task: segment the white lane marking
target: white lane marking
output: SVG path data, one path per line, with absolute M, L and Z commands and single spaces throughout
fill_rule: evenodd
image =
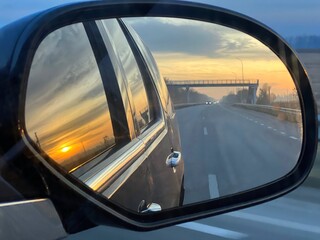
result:
M 272 127 L 268 126 L 268 129 L 272 129 Z
M 212 174 L 210 174 L 208 176 L 209 190 L 210 198 L 212 199 L 214 198 L 218 198 L 220 196 L 219 191 L 217 179 L 216 175 Z
M 226 215 L 243 219 L 255 221 L 253 222 L 259 222 L 286 228 L 297 230 L 310 232 L 318 234 L 320 234 L 320 227 L 318 226 L 300 223 L 291 221 L 274 218 L 259 215 L 242 212 L 231 212 L 226 214 Z
M 253 121 L 256 123 L 258 123 L 258 121 Z
M 277 129 L 273 129 L 273 131 L 277 131 Z
M 192 230 L 204 233 L 229 239 L 241 239 L 249 236 L 246 236 L 248 235 L 242 233 L 229 230 L 222 228 L 220 228 L 204 224 L 195 222 L 188 222 L 186 223 L 185 223 L 177 225 L 176 226 Z
M 204 134 L 204 135 L 208 135 L 207 127 L 205 127 L 203 128 Z
M 300 140 L 297 138 L 292 136 L 288 137 L 295 140 Z
M 287 134 L 286 133 L 282 131 L 280 133 L 283 135 Z
M 264 124 L 262 123 L 259 125 L 264 126 Z

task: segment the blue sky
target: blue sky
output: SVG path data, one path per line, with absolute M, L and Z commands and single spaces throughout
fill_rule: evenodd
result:
M 284 37 L 302 35 L 320 35 L 320 0 L 195 0 L 193 1 L 207 3 L 218 6 L 227 8 L 239 12 L 254 18 L 262 22 L 272 28 Z M 74 0 L 52 0 L 48 1 L 42 0 L 0 0 L 0 27 L 6 24 L 22 17 L 54 6 L 72 2 L 79 2 Z

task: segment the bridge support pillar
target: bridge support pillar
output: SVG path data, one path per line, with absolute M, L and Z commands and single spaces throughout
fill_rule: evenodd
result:
M 256 95 L 257 97 L 257 87 L 256 85 L 253 89 L 253 103 L 251 104 L 256 104 L 257 99 Z
M 187 103 L 190 103 L 190 90 L 189 92 L 190 88 L 191 87 L 186 87 L 187 99 Z
M 257 94 L 257 90 L 258 86 L 249 86 L 248 93 L 247 103 L 252 104 L 256 104 L 257 99 L 256 94 Z

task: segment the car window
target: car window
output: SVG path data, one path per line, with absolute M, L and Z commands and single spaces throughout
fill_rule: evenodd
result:
M 167 109 L 169 112 L 172 108 L 171 103 L 169 99 L 169 94 L 164 80 L 163 82 L 163 77 L 160 72 L 158 68 L 155 60 L 150 51 L 137 33 L 131 26 L 130 24 L 126 24 L 126 26 L 128 30 L 133 38 L 139 49 L 144 58 L 152 76 L 157 87 L 159 89 L 160 95 L 161 100 L 165 106 L 169 104 L 168 108 Z M 122 19 L 125 21 L 126 23 L 126 19 Z
M 37 50 L 33 60 L 28 81 L 25 108 L 25 121 L 28 134 L 39 147 L 56 162 L 67 170 L 71 171 L 87 162 L 91 159 L 114 146 L 115 139 L 107 101 L 98 66 L 83 25 L 79 23 L 64 27 L 53 32 L 44 39 Z
M 134 55 L 126 38 L 123 32 L 116 19 L 110 19 L 102 21 L 109 39 L 113 42 L 113 50 L 116 54 L 118 58 L 119 64 L 123 71 L 124 75 L 128 93 L 131 99 L 131 106 L 132 112 L 136 121 L 137 126 L 140 132 L 142 132 L 154 118 L 152 114 L 150 103 L 149 104 L 146 89 L 143 79 Z

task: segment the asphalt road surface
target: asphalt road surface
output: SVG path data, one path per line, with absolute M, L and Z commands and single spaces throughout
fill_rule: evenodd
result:
M 223 239 L 233 239 L 268 240 L 272 239 L 291 240 L 299 240 L 303 239 L 314 240 L 319 240 L 320 232 L 319 220 L 320 218 L 320 192 L 316 189 L 303 186 L 293 192 L 275 200 L 253 207 L 238 211 L 232 212 L 218 216 L 207 218 L 194 222 L 190 222 L 149 232 L 137 232 L 129 230 L 107 226 L 100 226 L 77 234 L 71 235 L 66 239 L 71 240 L 80 240 L 93 239 L 97 240 L 114 239 L 122 239 L 139 240 L 150 239 L 157 240 L 180 239 L 189 240 L 199 239 L 203 240 L 210 239 L 218 240 Z
M 204 191 L 202 197 L 210 197 L 209 180 L 209 175 L 216 175 L 216 181 L 220 195 L 229 193 L 228 188 L 234 180 L 226 175 L 219 174 L 219 171 L 240 171 L 236 176 L 236 182 L 247 173 L 259 170 L 259 174 L 247 174 L 250 179 L 265 181 L 291 169 L 295 162 L 300 145 L 299 140 L 300 132 L 294 124 L 280 121 L 270 116 L 250 111 L 218 105 L 216 106 L 201 106 L 191 109 L 182 109 L 176 112 L 178 118 L 182 119 L 180 126 L 182 131 L 185 126 L 191 130 L 180 133 L 185 136 L 190 132 L 194 140 L 189 143 L 185 141 L 182 143 L 186 165 L 188 160 L 186 156 L 185 143 L 189 148 L 199 146 L 197 140 L 202 139 L 202 152 L 198 151 L 199 161 L 205 159 L 206 155 L 210 156 L 210 162 L 196 162 L 190 158 L 196 170 L 202 172 L 202 175 L 198 175 L 190 170 L 189 174 L 194 174 L 194 179 L 190 178 L 188 194 L 189 201 L 196 200 L 197 191 L 193 188 L 198 184 L 204 184 L 200 192 Z M 312 240 L 318 240 L 320 235 L 319 221 L 320 217 L 320 193 L 318 189 L 303 185 L 294 191 L 278 199 L 253 207 L 220 215 L 149 232 L 139 232 L 108 226 L 101 226 L 68 236 L 67 240 L 76 240 L 93 239 L 97 240 L 112 239 L 129 239 L 133 240 L 150 239 L 158 240 L 177 239 L 262 239 L 272 239 L 295 240 L 305 239 Z M 223 156 L 217 155 L 216 145 L 223 149 L 222 145 L 227 143 L 222 140 L 226 138 L 234 143 L 221 152 L 230 156 L 234 164 L 230 167 Z M 258 151 L 251 151 L 252 157 L 248 157 L 241 161 L 239 157 L 234 159 L 236 146 L 250 155 L 249 147 L 260 146 Z M 273 170 L 266 168 L 274 163 L 276 158 L 282 171 Z M 205 119 L 196 120 L 202 112 L 210 113 Z M 245 182 L 234 186 L 250 187 L 249 183 Z M 244 131 L 247 120 L 252 131 Z M 208 123 L 212 121 L 222 126 L 216 128 Z M 264 169 L 259 169 L 256 161 L 263 163 Z M 219 142 L 212 143 L 212 139 L 219 139 Z M 186 171 L 192 169 L 192 165 L 188 165 Z M 218 130 L 225 124 L 224 131 Z M 256 167 L 247 168 L 252 163 Z M 201 178 L 195 185 L 191 183 Z M 203 128 L 207 126 L 207 135 Z M 198 165 L 205 165 L 201 169 Z M 194 121 L 199 121 L 195 126 Z M 217 135 L 221 138 L 213 138 Z M 277 175 L 271 175 L 275 171 Z M 187 114 L 190 110 L 192 114 Z M 227 133 L 232 135 L 227 137 Z M 220 170 L 216 171 L 219 166 Z M 266 147 L 267 151 L 263 151 Z
M 186 191 L 184 203 L 190 203 L 228 195 L 253 188 L 272 181 L 286 174 L 292 170 L 296 163 L 300 154 L 301 144 L 299 125 L 291 122 L 280 120 L 273 116 L 267 114 L 239 108 L 219 104 L 203 105 L 184 108 L 176 111 L 179 126 L 182 146 L 182 153 L 185 163 L 185 185 Z

